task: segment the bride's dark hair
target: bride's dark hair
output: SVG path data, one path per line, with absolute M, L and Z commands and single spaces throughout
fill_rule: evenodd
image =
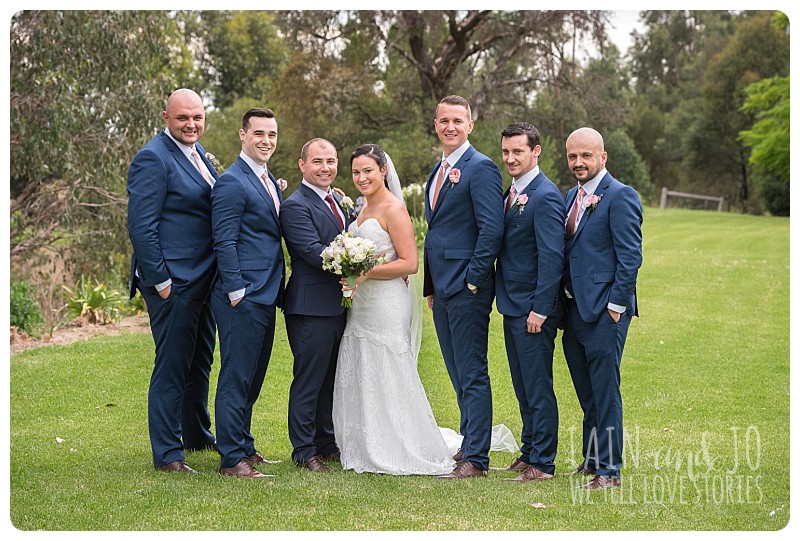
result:
M 386 156 L 382 148 L 375 144 L 366 144 L 359 147 L 351 154 L 350 161 L 351 167 L 354 160 L 355 159 L 362 156 L 366 156 L 371 158 L 376 162 L 381 170 L 387 163 Z M 388 189 L 388 181 L 384 174 L 384 184 Z

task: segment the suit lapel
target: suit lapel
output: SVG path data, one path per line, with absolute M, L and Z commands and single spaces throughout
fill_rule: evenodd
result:
M 176 161 L 192 179 L 200 185 L 206 187 L 210 187 L 208 183 L 194 164 L 189 159 L 171 138 L 162 131 L 160 135 L 165 146 L 169 150 Z M 210 170 L 214 170 L 212 166 Z
M 457 162 L 451 166 L 451 172 L 456 169 L 460 170 L 462 180 L 464 176 L 464 172 L 467 168 L 470 160 L 475 152 L 475 148 L 470 145 L 469 147 Z M 451 183 L 448 176 L 443 179 L 443 183 L 437 199 L 436 206 L 432 213 L 431 217 L 435 216 L 437 212 L 443 204 L 446 197 L 450 190 L 454 188 L 455 184 Z M 435 173 L 435 178 L 438 180 L 440 164 Z
M 586 224 L 591 218 L 595 211 L 585 207 L 583 216 L 581 218 L 574 235 L 573 234 L 573 239 L 577 237 L 583 229 Z M 601 198 L 610 184 L 612 178 L 607 172 L 593 194 Z M 584 204 L 587 202 L 584 199 Z
M 244 175 L 247 180 L 253 187 L 259 195 L 264 204 L 267 208 L 267 212 L 274 218 L 277 223 L 278 217 L 274 202 L 273 202 L 271 197 L 262 181 L 245 161 L 239 158 L 236 163 Z
M 334 216 L 332 210 L 326 201 L 320 198 L 318 194 L 313 190 L 302 184 L 300 186 L 304 189 L 303 193 L 311 202 L 311 204 L 327 217 L 335 228 L 340 231 L 340 224 Z M 338 201 L 334 193 L 334 200 Z M 348 218 L 346 214 L 344 218 Z

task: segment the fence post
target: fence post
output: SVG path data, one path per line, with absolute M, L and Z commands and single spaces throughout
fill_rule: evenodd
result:
M 660 202 L 660 209 L 666 209 L 667 207 L 668 188 L 666 187 L 662 187 Z

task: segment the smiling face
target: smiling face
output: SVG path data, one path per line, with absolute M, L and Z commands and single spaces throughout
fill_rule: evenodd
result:
M 534 169 L 538 163 L 538 157 L 541 152 L 541 147 L 537 144 L 533 149 L 529 145 L 529 140 L 527 135 L 523 134 L 514 136 L 502 138 L 502 152 L 503 160 L 508 172 L 512 178 L 517 179 Z
M 298 163 L 303 174 L 303 178 L 308 182 L 324 190 L 328 190 L 330 186 L 335 179 L 337 172 L 338 161 L 336 150 L 332 145 L 324 141 L 318 141 L 309 145 L 307 149 L 306 159 L 300 159 Z
M 596 131 L 586 128 L 574 131 L 568 138 L 566 144 L 566 149 L 569 168 L 576 180 L 582 184 L 594 178 L 605 166 L 608 154 L 604 151 L 602 137 Z
M 381 168 L 373 157 L 365 155 L 354 158 L 351 163 L 353 183 L 362 195 L 368 196 L 377 192 L 385 187 L 385 176 L 387 172 L 387 166 L 385 165 Z
M 173 93 L 168 100 L 166 110 L 162 112 L 162 118 L 171 135 L 178 141 L 187 146 L 192 146 L 202 136 L 204 129 L 205 113 L 201 98 L 193 91 L 186 89 L 181 89 Z
M 277 143 L 277 122 L 275 118 L 254 117 L 254 116 L 249 119 L 249 125 L 247 130 L 240 129 L 240 138 L 242 141 L 242 149 L 244 153 L 256 162 L 263 165 L 267 162 L 276 149 Z
M 437 108 L 436 118 L 434 121 L 434 126 L 438 136 L 444 148 L 445 155 L 449 155 L 467 141 L 469 134 L 473 131 L 474 124 L 466 107 L 447 103 L 440 103 Z

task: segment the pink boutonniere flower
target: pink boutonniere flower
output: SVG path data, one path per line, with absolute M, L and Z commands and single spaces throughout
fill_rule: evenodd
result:
M 593 194 L 583 203 L 584 208 L 586 208 L 587 212 L 595 210 L 597 206 L 603 197 L 602 193 L 600 196 Z
M 450 171 L 449 176 L 450 185 L 451 187 L 459 182 L 460 178 L 460 170 L 455 168 Z
M 528 195 L 526 194 L 520 194 L 515 202 L 515 206 L 518 206 L 521 215 L 524 211 L 525 205 L 527 204 L 528 200 Z
M 283 191 L 287 188 L 288 184 L 286 180 L 282 178 L 278 178 L 276 182 L 281 191 Z

